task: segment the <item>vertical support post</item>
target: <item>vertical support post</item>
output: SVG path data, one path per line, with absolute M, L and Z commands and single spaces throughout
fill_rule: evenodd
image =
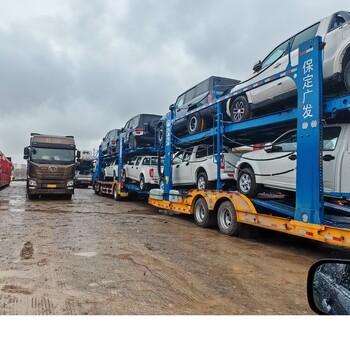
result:
M 102 150 L 101 146 L 99 146 L 98 153 L 98 160 L 97 165 L 95 171 L 96 173 L 95 180 L 102 180 Z
M 306 223 L 323 224 L 324 222 L 323 182 L 322 145 L 323 140 L 321 119 L 322 117 L 322 86 L 323 82 L 322 69 L 322 48 L 321 37 L 315 37 L 315 38 L 300 45 L 299 50 L 298 75 L 297 80 L 298 102 L 297 135 L 296 205 L 295 219 Z
M 123 162 L 124 144 L 124 137 L 121 137 L 119 141 L 119 146 L 118 163 L 118 178 L 117 176 L 119 187 L 122 182 L 122 175 L 121 175 L 123 167 Z
M 221 104 L 217 102 L 217 122 L 216 120 L 217 130 L 216 151 L 216 161 L 217 175 L 216 188 L 217 190 L 221 190 L 222 186 L 221 175 L 221 163 L 222 145 L 223 125 L 221 115 Z M 215 102 L 217 99 L 217 92 L 216 94 L 217 88 L 217 82 L 215 82 L 214 87 L 214 94 Z M 213 159 L 215 156 L 215 148 L 213 144 Z
M 172 104 L 169 108 L 171 112 L 166 115 L 165 124 L 165 145 L 164 168 L 164 200 L 169 200 L 169 192 L 172 188 L 172 131 L 173 121 L 175 118 L 175 105 Z

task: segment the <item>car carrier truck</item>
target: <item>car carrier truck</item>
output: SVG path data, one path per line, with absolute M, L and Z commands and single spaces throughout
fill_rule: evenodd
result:
M 45 195 L 58 195 L 66 199 L 70 199 L 74 193 L 74 184 L 76 153 L 76 148 L 75 141 L 73 136 L 58 136 L 32 133 L 30 139 L 30 145 L 24 148 L 24 157 L 27 161 L 27 195 L 30 200 Z M 79 151 L 77 151 L 77 158 L 80 158 Z
M 324 192 L 323 163 L 323 144 L 322 140 L 323 124 L 350 123 L 350 95 L 346 94 L 324 100 L 322 88 L 322 52 L 324 45 L 320 36 L 301 44 L 299 48 L 299 61 L 297 67 L 291 64 L 290 51 L 287 58 L 289 63 L 284 71 L 238 91 L 232 92 L 192 111 L 189 113 L 199 113 L 206 108 L 217 108 L 217 127 L 181 138 L 173 138 L 172 127 L 175 113 L 172 105 L 166 119 L 164 153 L 164 189 L 150 190 L 149 203 L 158 208 L 178 213 L 193 215 L 198 226 L 203 227 L 217 226 L 222 233 L 233 236 L 242 236 L 250 233 L 255 228 L 263 228 L 339 246 L 350 247 L 350 206 L 347 200 L 338 203 L 326 200 Z M 171 162 L 174 149 L 200 143 L 206 140 L 217 145 L 219 159 L 223 145 L 233 145 L 263 143 L 271 140 L 283 130 L 297 128 L 297 157 L 293 166 L 285 172 L 296 170 L 296 187 L 295 198 L 278 200 L 266 197 L 251 199 L 237 191 L 223 191 L 219 176 L 214 190 L 199 190 L 193 189 L 176 193 L 172 192 L 172 173 Z M 284 77 L 293 80 L 297 87 L 298 97 L 297 108 L 242 121 L 238 123 L 223 124 L 221 107 L 227 99 Z M 342 193 L 341 197 L 350 199 L 350 193 Z M 350 175 L 346 172 L 342 176 L 346 178 Z M 275 176 L 280 174 L 266 174 L 266 176 Z M 218 171 L 220 162 L 218 158 Z

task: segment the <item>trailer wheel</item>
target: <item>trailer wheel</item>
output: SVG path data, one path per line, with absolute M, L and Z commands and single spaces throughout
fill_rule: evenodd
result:
M 113 189 L 113 197 L 115 201 L 119 201 L 120 200 L 120 196 L 118 192 L 118 187 L 116 184 Z
M 95 194 L 99 194 L 99 184 L 96 184 L 95 182 L 94 188 Z
M 239 96 L 232 101 L 231 104 L 230 108 L 231 120 L 233 123 L 241 121 L 247 119 L 251 117 L 251 111 L 249 103 L 247 99 L 244 95 L 240 96 Z
M 238 191 L 243 194 L 250 198 L 255 198 L 258 193 L 258 186 L 256 183 L 254 171 L 249 167 L 248 167 L 239 171 L 239 173 L 237 183 Z
M 220 232 L 230 236 L 238 236 L 238 225 L 236 213 L 235 209 L 233 205 L 230 201 L 226 201 L 220 204 L 217 214 L 217 221 Z
M 203 130 L 204 126 L 204 121 L 202 117 L 199 113 L 195 113 L 189 116 L 187 127 L 188 131 L 189 134 L 193 134 L 197 133 L 202 130 Z
M 206 200 L 204 198 L 200 198 L 196 201 L 194 209 L 194 218 L 197 225 L 204 228 L 214 226 L 216 223 L 216 218 L 213 212 L 209 210 Z

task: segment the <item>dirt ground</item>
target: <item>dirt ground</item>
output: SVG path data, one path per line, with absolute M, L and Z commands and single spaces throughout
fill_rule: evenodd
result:
M 313 314 L 307 303 L 306 288 L 307 271 L 313 262 L 324 257 L 349 257 L 349 251 L 309 240 L 272 232 L 264 232 L 260 238 L 246 239 L 225 236 L 215 229 L 204 229 L 197 227 L 191 217 L 175 215 L 166 215 L 142 200 L 117 202 L 111 198 L 96 195 L 92 189 L 77 189 L 72 201 L 43 199 L 32 201 L 26 199 L 25 182 L 13 182 L 11 186 L 0 191 L 0 314 L 7 315 L 302 315 Z

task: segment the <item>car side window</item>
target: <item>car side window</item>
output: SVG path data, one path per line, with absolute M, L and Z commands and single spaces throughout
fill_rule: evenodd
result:
M 326 151 L 334 151 L 336 147 L 340 133 L 341 129 L 340 127 L 328 127 L 323 129 L 323 150 Z
M 336 15 L 335 15 L 330 25 L 330 27 L 329 32 L 334 30 L 335 29 L 339 27 L 344 23 L 346 22 L 346 20 L 342 15 L 338 14 Z
M 192 152 L 192 149 L 188 150 L 187 149 L 184 153 L 183 160 L 183 162 L 186 162 L 190 160 Z
M 185 97 L 185 103 L 187 103 L 192 100 L 195 96 L 195 88 L 192 88 L 192 89 L 186 92 Z
M 206 147 L 198 147 L 196 154 L 196 159 L 206 157 L 208 153 L 208 148 Z
M 210 90 L 209 87 L 209 82 L 210 82 L 209 80 L 205 80 L 205 81 L 197 85 L 196 90 L 195 96 L 198 96 L 209 91 Z
M 132 165 L 134 165 L 136 160 L 136 157 L 135 157 L 131 159 L 129 164 Z
M 143 159 L 142 165 L 146 165 L 149 166 L 150 164 L 150 159 L 151 158 L 147 157 Z
M 172 163 L 174 164 L 178 164 L 182 162 L 183 154 L 183 152 L 178 152 L 174 157 Z
M 272 51 L 262 62 L 262 69 L 270 65 L 283 56 L 287 53 L 287 51 L 289 40 L 287 40 Z
M 273 146 L 272 151 L 279 152 L 295 152 L 297 149 L 297 134 L 296 130 L 292 130 L 294 131 L 289 132 L 284 135 L 273 144 Z
M 137 167 L 140 163 L 142 158 L 140 157 L 138 157 L 135 163 L 135 164 Z
M 295 36 L 293 42 L 291 50 L 292 51 L 298 48 L 300 44 L 315 37 L 319 26 L 319 23 L 316 23 L 316 24 L 308 28 Z
M 181 108 L 183 106 L 185 99 L 185 94 L 184 94 L 180 96 L 179 96 L 175 104 L 177 108 Z

